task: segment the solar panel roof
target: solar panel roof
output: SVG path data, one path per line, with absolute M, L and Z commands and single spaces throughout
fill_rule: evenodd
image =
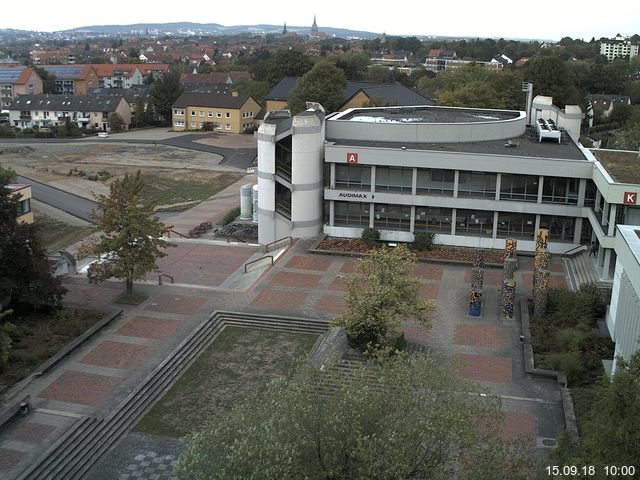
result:
M 49 65 L 42 67 L 47 71 L 54 74 L 58 79 L 75 79 L 81 77 L 84 69 L 83 65 Z
M 0 83 L 13 83 L 18 81 L 23 72 L 26 67 L 22 67 L 0 67 Z

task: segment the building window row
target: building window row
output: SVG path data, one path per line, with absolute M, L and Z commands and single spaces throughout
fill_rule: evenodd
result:
M 454 234 L 460 236 L 493 237 L 494 225 L 494 212 L 469 209 L 455 209 L 455 216 Z M 537 215 L 515 212 L 497 212 L 496 238 L 513 238 L 527 240 L 534 240 Z M 454 209 L 442 207 L 416 207 L 414 214 L 414 232 L 427 231 L 448 235 L 452 233 L 452 224 L 454 216 Z M 411 206 L 387 204 L 373 204 L 373 227 L 380 230 L 411 231 Z M 362 228 L 370 226 L 370 214 L 371 204 L 367 203 L 334 201 L 333 225 Z M 576 218 L 560 216 L 540 215 L 539 228 L 548 228 L 550 238 L 557 242 L 570 243 L 574 241 Z

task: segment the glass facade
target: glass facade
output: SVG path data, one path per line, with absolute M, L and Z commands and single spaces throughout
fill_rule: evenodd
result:
M 384 230 L 392 230 L 409 231 L 411 222 L 411 206 L 381 204 L 376 204 L 374 211 L 374 228 Z
M 292 218 L 291 217 L 291 192 L 288 188 L 277 182 L 275 184 L 275 208 L 276 212 L 282 215 L 288 219 Z
M 455 235 L 464 235 L 488 237 L 492 237 L 493 233 L 493 219 L 494 215 L 492 211 L 481 211 L 475 210 L 457 209 L 456 214 L 456 220 Z
M 496 189 L 497 174 L 493 173 L 464 171 L 459 171 L 458 192 L 458 197 L 467 197 L 488 198 L 495 199 Z
M 533 240 L 535 232 L 535 224 L 536 216 L 532 214 L 516 213 L 506 212 L 499 212 L 498 215 L 497 234 L 497 238 L 515 238 L 529 240 Z
M 342 164 L 336 164 L 335 169 L 335 189 L 347 189 L 364 190 L 369 191 L 371 186 L 371 166 Z
M 531 175 L 501 174 L 500 199 L 503 200 L 513 200 L 531 202 L 537 202 L 538 196 L 538 191 L 539 177 Z
M 445 234 L 451 234 L 451 228 L 452 208 L 424 207 L 415 207 L 415 214 L 414 225 L 415 231 L 424 231 L 437 232 Z
M 570 243 L 573 242 L 575 222 L 576 219 L 572 217 L 556 216 L 540 215 L 540 229 L 549 229 L 549 235 L 550 239 L 557 241 Z
M 369 227 L 370 207 L 370 203 L 360 203 L 336 201 L 334 204 L 334 225 L 339 226 L 362 227 Z
M 454 188 L 455 170 L 430 169 L 417 169 L 417 183 L 416 194 L 425 194 L 449 196 L 453 196 Z
M 556 203 L 577 205 L 578 201 L 578 193 L 579 179 L 575 178 L 555 177 L 544 177 L 542 203 Z
M 383 192 L 387 191 L 392 192 L 412 193 L 413 172 L 413 168 L 393 167 L 382 167 L 378 166 L 375 173 L 376 191 Z

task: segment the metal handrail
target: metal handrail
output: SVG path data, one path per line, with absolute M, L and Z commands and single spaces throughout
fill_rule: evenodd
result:
M 265 253 L 268 253 L 269 251 L 269 247 L 280 242 L 284 240 L 289 240 L 289 245 L 291 245 L 293 241 L 293 238 L 290 236 L 286 236 L 274 241 L 269 243 L 265 245 Z
M 244 273 L 247 273 L 247 266 L 248 266 L 257 262 L 265 259 L 268 258 L 271 260 L 271 265 L 275 264 L 274 263 L 274 257 L 271 255 L 266 255 L 264 256 L 259 258 L 255 260 L 248 262 L 244 265 Z
M 574 247 L 570 249 L 563 253 L 563 255 L 569 255 L 569 254 L 577 252 L 578 250 L 583 248 L 585 246 L 583 245 L 579 245 L 576 247 Z
M 174 284 L 174 277 L 170 275 L 162 273 L 160 273 L 158 277 L 159 286 L 160 285 L 162 285 L 162 278 L 163 276 L 169 278 L 171 284 Z
M 168 238 L 171 238 L 171 235 L 170 235 L 172 232 L 179 236 L 183 238 L 189 238 L 188 236 L 184 235 L 179 232 L 176 231 L 172 229 L 171 229 L 167 231 L 168 235 Z

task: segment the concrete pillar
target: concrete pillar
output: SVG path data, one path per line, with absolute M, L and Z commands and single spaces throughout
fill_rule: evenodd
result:
M 375 192 L 376 174 L 376 167 L 377 166 L 373 165 L 371 167 L 371 183 L 370 192 L 373 193 Z
M 410 232 L 413 233 L 414 233 L 415 229 L 415 206 L 411 206 L 410 215 Z M 414 192 L 415 190 L 415 182 L 414 184 Z M 415 173 L 415 168 L 414 171 Z
M 416 195 L 417 193 L 417 168 L 413 168 L 412 171 L 412 195 Z
M 336 164 L 334 163 L 330 163 L 330 188 L 335 189 L 335 185 L 336 175 L 335 171 L 336 169 Z M 331 202 L 332 204 L 334 203 L 332 202 Z
M 458 197 L 459 179 L 459 170 L 455 170 L 454 177 L 454 183 L 453 198 L 457 198 Z
M 456 222 L 457 218 L 457 211 L 454 207 L 454 209 L 452 209 L 451 223 L 451 235 L 455 235 Z
M 492 239 L 496 239 L 497 237 L 498 217 L 498 212 L 496 211 L 494 212 L 493 213 L 493 220 L 492 235 Z
M 334 200 L 330 200 L 332 201 L 329 201 L 329 224 L 330 226 L 334 226 L 335 209 L 335 205 Z
M 578 199 L 578 203 L 577 205 L 581 207 L 584 206 L 585 197 L 586 189 L 586 184 L 587 180 L 585 179 L 581 179 L 579 180 Z
M 544 182 L 545 177 L 541 175 L 542 176 L 539 176 L 538 195 L 537 203 L 542 203 L 543 188 Z
M 611 257 L 612 249 L 606 247 L 604 255 L 604 259 L 602 271 L 601 278 L 605 280 L 611 280 L 610 275 Z
M 497 173 L 496 180 L 496 189 L 495 200 L 500 200 L 501 184 L 501 173 Z
M 610 236 L 614 236 L 615 234 L 615 223 L 617 212 L 618 205 L 616 204 L 610 204 L 610 209 L 609 220 L 608 231 L 607 235 Z

